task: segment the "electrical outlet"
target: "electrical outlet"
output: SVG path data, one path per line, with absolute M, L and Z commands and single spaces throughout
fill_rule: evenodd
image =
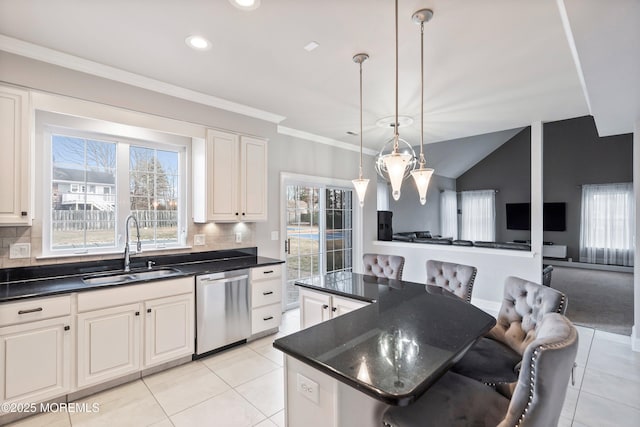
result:
M 205 245 L 205 235 L 203 234 L 195 234 L 194 237 L 194 246 L 200 246 Z
M 308 399 L 317 404 L 319 400 L 319 387 L 317 383 L 302 375 L 298 373 L 297 376 L 297 391 Z
M 236 232 L 235 235 L 235 242 L 237 243 L 241 243 L 242 241 L 242 234 L 240 232 Z
M 11 259 L 30 258 L 30 243 L 16 243 L 10 245 L 9 258 Z

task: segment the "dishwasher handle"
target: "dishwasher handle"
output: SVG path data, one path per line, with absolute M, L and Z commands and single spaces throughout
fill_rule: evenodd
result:
M 226 283 L 241 280 L 248 279 L 248 275 L 241 275 L 239 276 L 235 276 L 224 278 L 219 278 L 205 277 L 207 276 L 202 277 L 198 277 L 199 282 L 207 282 Z

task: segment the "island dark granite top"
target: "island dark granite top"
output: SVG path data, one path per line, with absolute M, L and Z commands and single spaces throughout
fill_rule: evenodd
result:
M 405 406 L 417 399 L 469 349 L 478 338 L 490 330 L 496 323 L 493 317 L 472 305 L 435 287 L 414 283 L 341 272 L 329 274 L 324 279 L 314 278 L 296 282 L 299 286 L 348 297 L 375 302 L 365 307 L 276 340 L 273 344 L 275 348 L 364 393 L 388 404 Z
M 48 296 L 67 293 L 86 291 L 113 286 L 133 285 L 150 281 L 144 280 L 126 283 L 108 284 L 87 284 L 82 279 L 89 276 L 121 272 L 123 260 L 121 258 L 97 261 L 4 269 L 0 269 L 0 303 L 28 298 Z M 168 278 L 176 278 L 284 263 L 281 260 L 257 256 L 257 248 L 245 248 L 247 249 L 215 251 L 145 257 L 144 254 L 131 258 L 131 273 L 138 271 L 147 271 L 146 263 L 149 259 L 155 262 L 153 269 L 170 267 L 176 270 L 175 274 Z M 162 280 L 159 278 L 150 280 Z

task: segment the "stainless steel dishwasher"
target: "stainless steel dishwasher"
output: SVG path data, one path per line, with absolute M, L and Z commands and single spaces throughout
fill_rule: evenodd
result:
M 249 277 L 249 270 L 238 270 L 234 271 L 196 276 L 196 357 L 229 345 L 246 340 L 251 334 L 251 315 Z

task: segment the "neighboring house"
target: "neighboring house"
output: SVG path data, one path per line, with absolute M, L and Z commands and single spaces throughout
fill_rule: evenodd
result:
M 86 171 L 66 168 L 53 168 L 52 190 L 53 198 L 53 205 L 55 210 L 88 210 L 113 211 L 115 204 L 115 177 L 112 173 L 97 171 L 88 171 L 85 176 Z

